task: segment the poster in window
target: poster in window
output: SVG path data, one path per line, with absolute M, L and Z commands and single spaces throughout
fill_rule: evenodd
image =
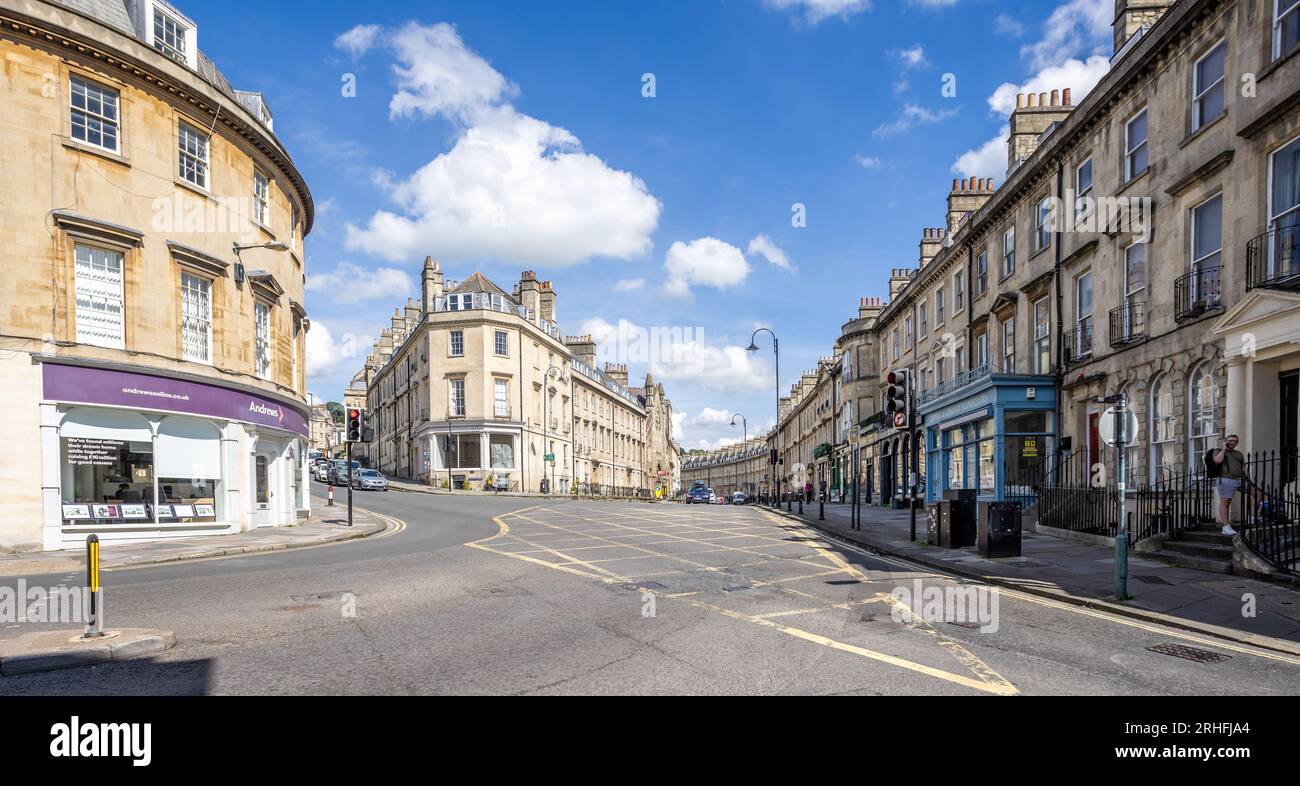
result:
M 93 517 L 98 520 L 114 520 L 122 518 L 122 513 L 121 506 L 108 504 L 98 505 L 92 505 L 93 511 Z
M 156 510 L 159 518 L 174 518 L 173 507 L 170 505 L 157 505 Z
M 80 520 L 86 520 L 91 518 L 90 505 L 62 505 L 62 511 L 63 519 L 71 521 Z
M 173 515 L 177 518 L 195 518 L 195 505 L 181 504 L 172 506 L 173 510 Z
M 211 518 L 215 517 L 215 509 L 214 505 L 208 504 L 200 504 L 194 506 L 197 517 Z
M 148 514 L 146 506 L 142 504 L 127 504 L 121 506 L 122 516 L 128 520 L 143 520 L 148 518 Z

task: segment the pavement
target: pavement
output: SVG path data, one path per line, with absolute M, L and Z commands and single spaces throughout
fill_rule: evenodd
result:
M 17 638 L 0 640 L 0 675 L 24 674 L 95 665 L 117 660 L 123 660 L 160 654 L 176 644 L 173 631 L 132 629 L 106 630 L 103 637 L 89 639 L 68 630 L 44 631 L 25 634 Z
M 319 546 L 372 536 L 397 524 L 365 511 L 354 511 L 353 527 L 347 527 L 345 502 L 343 507 L 314 507 L 310 517 L 293 527 L 261 528 L 231 535 L 168 539 L 151 541 L 108 541 L 101 544 L 101 566 L 103 570 Z M 86 570 L 85 550 L 60 551 L 0 556 L 0 577 L 43 575 Z
M 782 505 L 778 511 L 782 516 L 805 523 L 844 541 L 963 576 L 1078 605 L 1293 654 L 1300 654 L 1300 591 L 1246 577 L 1202 572 L 1129 554 L 1129 599 L 1120 602 L 1115 598 L 1114 548 L 1077 542 L 1026 530 L 1023 534 L 1021 558 L 983 559 L 974 548 L 950 549 L 914 543 L 911 539 L 910 511 L 862 505 L 862 530 L 850 529 L 851 504 L 827 503 L 824 522 L 818 519 L 818 503 L 805 503 L 801 517 L 796 503 L 791 514 Z M 918 539 L 924 542 L 927 524 L 925 511 L 917 511 Z M 1253 610 L 1248 608 L 1247 599 L 1254 598 Z
M 799 522 L 756 507 L 696 506 L 393 493 L 359 494 L 358 506 L 401 521 L 405 527 L 325 548 L 296 549 L 110 570 L 106 574 L 109 624 L 175 631 L 175 646 L 152 656 L 54 672 L 0 676 L 0 695 L 515 695 L 519 694 L 702 695 L 1294 695 L 1300 692 L 1300 656 L 988 585 L 853 545 Z M 904 614 L 932 592 L 955 601 L 935 614 Z M 960 615 L 962 592 L 980 601 L 979 614 Z M 0 641 L 27 634 L 32 626 L 0 626 Z

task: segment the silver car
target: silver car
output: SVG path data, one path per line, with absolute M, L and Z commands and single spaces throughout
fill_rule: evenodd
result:
M 385 476 L 376 470 L 372 469 L 361 469 L 353 475 L 353 488 L 363 490 L 388 491 L 388 482 Z

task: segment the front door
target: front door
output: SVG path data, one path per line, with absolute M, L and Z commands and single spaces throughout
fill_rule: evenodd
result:
M 1091 467 L 1095 467 L 1100 464 L 1101 450 L 1100 445 L 1099 424 L 1101 413 L 1094 412 L 1090 412 L 1088 416 L 1088 433 L 1089 469 L 1091 473 Z
M 278 464 L 275 454 L 258 452 L 254 457 L 253 476 L 253 504 L 252 517 L 254 527 L 269 527 L 277 525 L 275 492 L 277 487 Z
M 1297 454 L 1300 450 L 1300 390 L 1300 371 L 1290 371 L 1281 375 L 1279 380 L 1280 392 L 1280 410 L 1279 415 L 1280 437 L 1280 448 L 1283 465 L 1282 483 L 1289 483 L 1297 480 Z

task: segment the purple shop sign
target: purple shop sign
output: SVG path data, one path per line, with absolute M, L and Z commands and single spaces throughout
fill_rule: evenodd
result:
M 108 369 L 45 363 L 43 367 L 44 398 L 50 401 L 118 406 L 144 410 L 157 410 L 205 416 L 272 427 L 306 436 L 310 434 L 305 414 L 280 402 L 250 393 L 213 385 Z

